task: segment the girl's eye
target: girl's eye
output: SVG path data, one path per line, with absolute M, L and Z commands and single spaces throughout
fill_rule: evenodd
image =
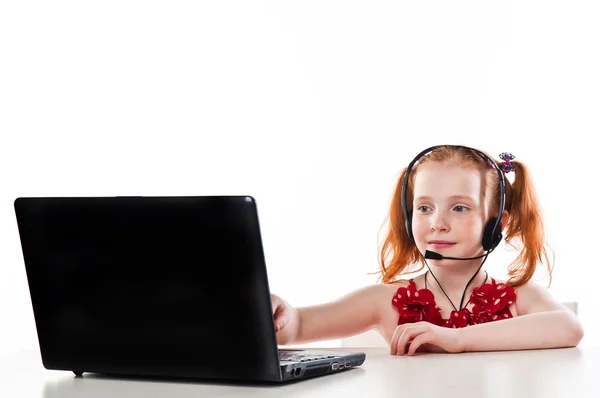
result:
M 459 212 L 463 212 L 468 210 L 468 208 L 464 206 L 459 205 L 455 207 L 455 210 Z
M 419 212 L 424 212 L 430 209 L 428 206 L 422 205 L 423 206 L 418 206 L 417 209 Z

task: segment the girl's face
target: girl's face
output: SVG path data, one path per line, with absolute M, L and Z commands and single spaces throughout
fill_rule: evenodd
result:
M 428 250 L 452 257 L 471 257 L 483 254 L 482 241 L 483 230 L 487 217 L 488 210 L 485 202 L 482 184 L 482 174 L 476 170 L 461 167 L 457 165 L 449 165 L 438 163 L 427 163 L 419 166 L 415 176 L 412 224 L 416 245 L 420 252 L 424 254 Z M 436 264 L 451 265 L 453 261 L 447 260 L 437 260 Z

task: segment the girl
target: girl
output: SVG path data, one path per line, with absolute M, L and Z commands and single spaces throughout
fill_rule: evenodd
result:
M 451 352 L 536 349 L 577 346 L 583 336 L 583 329 L 576 315 L 556 300 L 544 289 L 530 280 L 539 263 L 547 268 L 551 277 L 552 269 L 546 252 L 541 214 L 528 169 L 510 154 L 501 154 L 502 162 L 496 162 L 482 151 L 453 144 L 429 148 L 420 153 L 402 173 L 392 200 L 389 216 L 389 230 L 381 248 L 381 283 L 359 289 L 333 302 L 309 307 L 295 308 L 277 295 L 272 295 L 274 319 L 279 345 L 286 345 L 341 338 L 376 329 L 389 344 L 391 355 L 412 355 L 418 351 Z M 508 280 L 500 281 L 491 277 L 482 267 L 488 255 L 501 242 L 504 231 L 506 244 L 519 249 L 519 255 L 508 268 Z M 413 279 L 402 276 L 424 270 L 425 265 L 428 270 Z M 514 183 L 510 183 L 505 176 L 514 172 Z

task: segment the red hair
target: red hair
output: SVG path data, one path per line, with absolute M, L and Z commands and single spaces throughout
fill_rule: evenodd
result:
M 553 267 L 548 258 L 542 215 L 529 170 L 524 164 L 518 161 L 510 161 L 515 167 L 513 184 L 504 176 L 506 190 L 505 209 L 509 214 L 504 240 L 512 248 L 519 251 L 517 258 L 508 267 L 509 278 L 507 283 L 514 287 L 527 283 L 533 276 L 539 263 L 547 268 L 551 283 Z M 402 185 L 406 167 L 400 174 L 390 205 L 390 210 L 387 219 L 388 229 L 380 250 L 381 281 L 386 284 L 396 281 L 399 276 L 418 272 L 423 270 L 425 263 L 414 242 L 410 240 L 406 230 L 404 213 L 402 209 Z M 420 165 L 427 162 L 437 163 L 455 161 L 461 166 L 478 170 L 486 177 L 483 182 L 483 190 L 490 193 L 491 214 L 497 214 L 499 205 L 498 175 L 477 152 L 470 149 L 451 146 L 438 147 L 418 161 L 410 175 L 407 190 L 407 210 L 412 211 L 414 179 Z

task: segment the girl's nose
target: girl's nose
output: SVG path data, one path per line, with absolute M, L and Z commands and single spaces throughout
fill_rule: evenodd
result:
M 435 212 L 431 217 L 431 222 L 430 227 L 432 231 L 446 231 L 450 228 L 446 220 L 445 214 L 442 213 L 444 212 Z

